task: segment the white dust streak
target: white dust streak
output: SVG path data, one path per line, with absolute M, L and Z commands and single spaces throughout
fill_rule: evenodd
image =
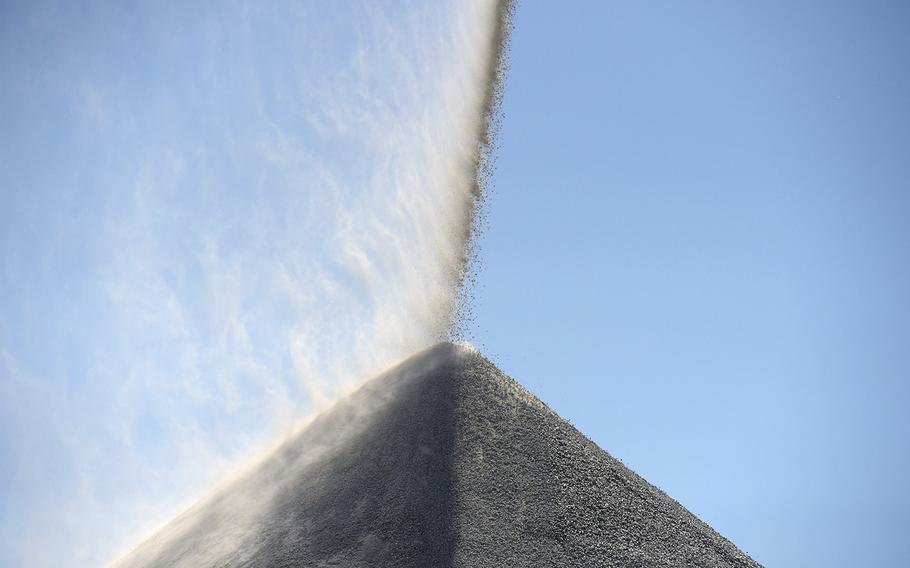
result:
M 226 3 L 217 10 L 140 5 L 130 12 L 111 8 L 35 10 L 23 16 L 15 51 L 25 64 L 2 68 L 11 90 L 11 115 L 29 118 L 29 128 L 1 136 L 44 160 L 34 163 L 3 155 L 2 186 L 17 190 L 1 194 L 3 273 L 0 283 L 0 349 L 4 353 L 1 452 L 14 467 L 0 470 L 9 499 L 0 510 L 0 564 L 91 566 L 162 523 L 250 456 L 296 426 L 307 413 L 380 369 L 445 336 L 454 320 L 466 263 L 488 101 L 498 2 Z M 60 108 L 71 115 L 44 121 L 43 110 Z M 49 531 L 57 535 L 57 548 L 39 546 Z

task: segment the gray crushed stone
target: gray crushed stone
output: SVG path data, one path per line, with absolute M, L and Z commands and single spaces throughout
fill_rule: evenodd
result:
M 759 565 L 671 498 L 622 465 L 475 351 L 445 342 L 420 353 L 377 378 L 326 411 L 261 464 L 168 524 L 161 531 L 114 565 L 119 568 L 186 567 L 491 567 L 755 567 Z

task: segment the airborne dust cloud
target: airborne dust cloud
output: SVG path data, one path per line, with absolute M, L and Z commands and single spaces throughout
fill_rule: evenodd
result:
M 0 136 L 0 411 L 0 566 L 95 566 L 117 556 L 272 445 L 337 395 L 420 348 L 457 333 L 465 314 L 473 231 L 490 165 L 512 3 L 492 0 L 377 2 L 229 4 L 215 6 L 123 7 L 101 3 L 81 8 L 50 2 L 4 8 L 0 58 L 9 125 Z

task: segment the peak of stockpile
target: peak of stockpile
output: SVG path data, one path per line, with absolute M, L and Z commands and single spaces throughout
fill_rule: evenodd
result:
M 117 568 L 228 566 L 232 567 L 315 566 L 353 567 L 534 566 L 653 566 L 756 567 L 757 563 L 657 488 L 622 465 L 471 348 L 443 343 L 414 355 L 317 416 L 306 428 L 256 467 L 183 514 L 119 562 Z

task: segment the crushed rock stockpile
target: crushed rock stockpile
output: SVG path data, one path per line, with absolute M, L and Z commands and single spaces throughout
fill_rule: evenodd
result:
M 385 567 L 564 566 L 592 567 L 643 566 L 754 567 L 758 564 L 656 487 L 649 484 L 597 446 L 488 361 L 470 349 L 445 342 L 413 356 L 322 413 L 300 433 L 254 469 L 177 518 L 115 565 L 119 568 L 227 566 L 247 567 L 286 566 Z

